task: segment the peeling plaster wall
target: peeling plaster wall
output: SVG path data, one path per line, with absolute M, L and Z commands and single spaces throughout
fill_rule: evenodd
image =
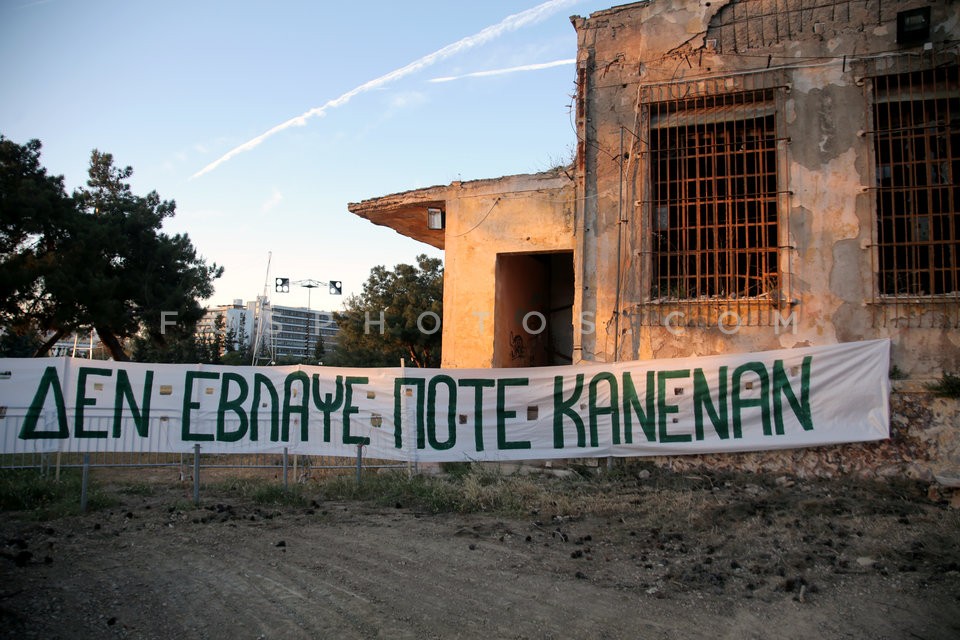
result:
M 954 0 L 885 2 L 863 1 L 816 3 L 815 10 L 799 0 L 651 0 L 612 8 L 572 20 L 578 36 L 578 179 L 576 272 L 578 289 L 574 318 L 595 313 L 596 332 L 578 331 L 580 361 L 609 361 L 739 352 L 889 337 L 893 344 L 892 362 L 911 377 L 929 378 L 960 369 L 960 330 L 943 326 L 908 327 L 876 319 L 877 310 L 869 305 L 875 287 L 871 253 L 874 218 L 872 152 L 868 135 L 871 125 L 862 79 L 867 58 L 901 51 L 896 42 L 896 12 L 929 4 L 932 8 L 933 42 L 960 39 L 960 21 Z M 781 181 L 790 191 L 780 209 L 781 246 L 780 271 L 790 283 L 797 323 L 776 332 L 772 326 L 744 326 L 729 336 L 717 327 L 684 327 L 678 336 L 661 326 L 647 326 L 629 317 L 629 306 L 644 299 L 644 253 L 650 250 L 641 208 L 635 204 L 644 198 L 642 98 L 644 87 L 709 80 L 736 90 L 759 70 L 787 88 L 780 95 L 777 117 L 789 140 L 782 149 Z M 882 68 L 887 58 L 878 57 L 868 63 Z
M 536 174 L 453 184 L 446 194 L 445 272 L 450 275 L 444 282 L 443 354 L 442 367 L 481 368 L 493 366 L 496 301 L 496 262 L 498 253 L 539 253 L 573 250 L 573 226 L 574 182 L 562 172 L 552 174 Z
M 882 442 L 777 452 L 659 458 L 656 463 L 679 470 L 701 468 L 749 470 L 815 476 L 849 475 L 902 476 L 960 484 L 960 407 L 957 400 L 933 398 L 922 382 L 960 369 L 960 329 L 936 320 L 930 308 L 918 307 L 910 312 L 929 322 L 903 322 L 897 307 L 873 305 L 875 282 L 872 249 L 875 213 L 871 117 L 863 75 L 894 71 L 904 58 L 938 54 L 956 60 L 960 18 L 956 0 L 857 1 L 808 3 L 801 0 L 653 0 L 625 5 L 572 20 L 578 35 L 578 185 L 575 319 L 594 313 L 595 333 L 577 325 L 581 362 L 682 357 L 891 338 L 893 364 L 910 379 L 893 385 L 891 439 Z M 710 87 L 716 92 L 747 89 L 758 86 L 785 87 L 776 90 L 778 134 L 788 140 L 777 149 L 779 182 L 789 192 L 779 204 L 780 287 L 788 284 L 795 324 L 787 326 L 744 326 L 729 335 L 715 326 L 687 326 L 675 333 L 629 314 L 648 295 L 651 243 L 642 205 L 649 171 L 644 165 L 644 99 Z M 933 52 L 917 46 L 905 50 L 896 43 L 896 12 L 930 5 Z
M 896 12 L 931 5 L 934 42 L 952 41 L 954 57 L 960 34 L 957 0 L 855 0 L 811 3 L 806 0 L 648 0 L 572 18 L 578 41 L 576 120 L 578 136 L 575 175 L 541 174 L 462 183 L 381 199 L 367 207 L 373 210 L 446 204 L 443 363 L 444 367 L 483 368 L 494 366 L 497 254 L 572 251 L 574 271 L 574 362 L 667 358 L 795 347 L 888 337 L 893 343 L 892 362 L 911 379 L 893 384 L 891 439 L 880 442 L 773 452 L 658 458 L 657 463 L 677 469 L 724 468 L 814 476 L 850 475 L 900 476 L 960 483 L 960 405 L 956 399 L 933 398 L 922 382 L 945 371 L 960 371 L 960 329 L 900 324 L 869 307 L 875 288 L 871 253 L 874 219 L 872 152 L 869 145 L 870 116 L 861 80 L 867 63 L 882 73 L 896 64 Z M 793 305 L 784 313 L 797 321 L 786 326 L 744 326 L 729 335 L 717 327 L 684 327 L 679 336 L 660 326 L 645 325 L 623 312 L 645 296 L 644 257 L 652 249 L 641 209 L 647 171 L 642 159 L 644 93 L 648 88 L 707 85 L 735 91 L 760 74 L 778 88 L 777 121 L 786 140 L 778 151 L 780 181 L 789 191 L 780 206 L 780 271 L 789 281 Z M 386 217 L 401 230 L 402 220 Z

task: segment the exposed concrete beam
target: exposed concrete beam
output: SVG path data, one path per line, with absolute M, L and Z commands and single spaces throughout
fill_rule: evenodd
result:
M 445 210 L 450 186 L 436 186 L 423 189 L 404 192 L 366 200 L 359 203 L 349 203 L 347 207 L 350 212 L 381 226 L 389 227 L 403 235 L 425 243 L 440 249 L 444 249 L 444 230 L 427 229 L 427 209 L 433 207 Z

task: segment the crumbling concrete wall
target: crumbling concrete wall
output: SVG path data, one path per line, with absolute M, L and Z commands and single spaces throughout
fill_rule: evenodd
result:
M 960 305 L 877 304 L 874 243 L 876 215 L 874 162 L 871 138 L 870 76 L 902 70 L 913 64 L 956 63 L 960 18 L 955 0 L 882 2 L 878 0 L 809 3 L 804 0 L 650 0 L 616 7 L 572 20 L 578 36 L 577 157 L 576 319 L 587 317 L 595 322 L 595 332 L 576 326 L 576 354 L 582 362 L 664 358 L 763 350 L 881 338 L 892 339 L 892 365 L 909 380 L 895 383 L 890 441 L 778 452 L 661 458 L 657 462 L 677 469 L 730 468 L 805 475 L 906 475 L 927 480 L 960 476 L 960 412 L 957 401 L 932 397 L 921 383 L 960 369 Z M 651 212 L 643 208 L 648 186 L 646 105 L 659 99 L 740 91 L 772 87 L 776 96 L 778 179 L 785 194 L 778 203 L 780 294 L 788 304 L 759 310 L 774 315 L 773 321 L 756 322 L 751 318 L 735 330 L 707 322 L 661 326 L 636 311 L 650 299 Z M 897 12 L 923 6 L 931 6 L 930 46 L 897 43 Z
M 891 438 L 881 441 L 779 451 L 664 457 L 652 458 L 655 464 L 678 471 L 694 471 L 698 469 L 732 470 L 801 477 L 836 477 L 848 475 L 867 478 L 885 478 L 904 477 L 948 487 L 960 487 L 960 400 L 936 397 L 915 383 L 895 383 L 891 399 Z
M 443 367 L 480 368 L 493 366 L 495 333 L 497 255 L 504 253 L 528 253 L 572 250 L 574 193 L 572 179 L 563 170 L 546 173 L 455 183 L 448 189 L 446 197 L 445 270 L 450 276 L 444 282 Z
M 523 174 L 430 187 L 379 197 L 348 205 L 350 211 L 376 224 L 390 227 L 405 235 L 445 250 L 442 367 L 487 368 L 494 366 L 497 295 L 497 255 L 502 254 L 534 255 L 563 252 L 572 253 L 575 191 L 570 169 L 558 169 L 534 174 Z M 445 229 L 427 229 L 427 213 L 432 207 L 445 213 Z M 423 331 L 432 331 L 435 327 L 432 319 L 421 318 Z
M 576 273 L 579 288 L 574 318 L 589 317 L 596 322 L 596 332 L 577 330 L 578 357 L 585 361 L 629 360 L 763 350 L 887 337 L 893 341 L 892 363 L 911 378 L 934 378 L 943 371 L 960 371 L 960 335 L 957 306 L 929 308 L 914 303 L 909 308 L 870 304 L 875 299 L 873 233 L 875 216 L 873 161 L 868 132 L 872 126 L 864 74 L 895 68 L 901 58 L 942 55 L 955 58 L 960 22 L 955 1 L 851 1 L 812 4 L 801 0 L 655 0 L 625 5 L 573 20 L 578 36 L 578 185 Z M 785 136 L 778 150 L 780 180 L 786 189 L 780 205 L 780 271 L 789 306 L 762 309 L 774 318 L 765 322 L 747 321 L 733 333 L 713 324 L 673 327 L 655 326 L 635 310 L 649 294 L 649 230 L 642 205 L 648 173 L 644 158 L 644 103 L 654 95 L 669 95 L 669 91 L 732 91 L 759 86 L 777 88 L 778 122 Z M 932 6 L 932 49 L 900 46 L 896 41 L 896 12 L 926 5 Z

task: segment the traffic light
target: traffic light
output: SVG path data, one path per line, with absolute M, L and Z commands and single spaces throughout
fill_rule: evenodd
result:
M 279 277 L 275 279 L 275 291 L 279 293 L 288 293 L 290 290 L 290 282 L 289 278 L 279 278 Z
M 329 281 L 329 293 L 332 295 L 342 295 L 342 281 Z

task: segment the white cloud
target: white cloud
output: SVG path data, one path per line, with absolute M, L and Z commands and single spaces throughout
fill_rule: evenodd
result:
M 484 77 L 502 75 L 514 73 L 539 70 L 561 66 L 574 64 L 577 59 L 564 59 L 543 63 L 538 63 L 491 70 L 487 70 L 475 72 L 454 76 L 439 77 L 430 79 L 431 83 L 440 83 L 475 77 Z
M 261 211 L 265 213 L 270 211 L 280 204 L 283 198 L 282 193 L 278 189 L 274 188 L 271 195 L 261 206 Z
M 399 109 L 419 106 L 425 104 L 428 100 L 426 95 L 422 92 L 408 91 L 395 94 L 390 99 L 390 106 L 395 109 Z
M 486 43 L 506 33 L 540 22 L 564 7 L 574 4 L 579 0 L 549 0 L 530 9 L 508 16 L 497 24 L 487 27 L 475 34 L 464 38 L 386 74 L 362 84 L 319 107 L 313 108 L 298 116 L 281 123 L 229 151 L 191 176 L 192 180 L 212 171 L 225 162 L 240 154 L 253 149 L 272 136 L 291 127 L 305 125 L 310 118 L 324 116 L 328 110 L 346 104 L 354 97 L 409 75 L 440 61 L 479 45 Z

